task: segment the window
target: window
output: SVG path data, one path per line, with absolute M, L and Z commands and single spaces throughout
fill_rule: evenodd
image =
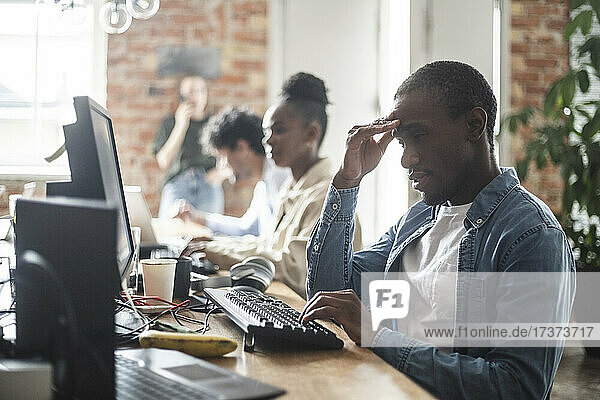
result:
M 31 1 L 0 2 L 0 50 L 3 61 L 0 65 L 0 176 L 48 176 L 69 174 L 66 153 L 50 165 L 43 159 L 54 152 L 64 141 L 61 125 L 74 122 L 75 117 L 72 105 L 72 97 L 78 95 L 89 95 L 101 103 L 105 102 L 106 47 L 104 35 L 97 26 L 96 10 L 98 2 L 73 1 L 70 7 L 52 4 L 35 4 Z

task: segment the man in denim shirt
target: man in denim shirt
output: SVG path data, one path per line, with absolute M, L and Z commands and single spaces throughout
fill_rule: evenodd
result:
M 499 168 L 493 153 L 493 131 L 496 115 L 496 100 L 489 85 L 478 71 L 464 63 L 444 61 L 427 64 L 410 76 L 396 92 L 394 109 L 387 118 L 352 128 L 348 135 L 344 160 L 331 185 L 322 213 L 307 248 L 308 269 L 307 290 L 309 301 L 301 316 L 302 321 L 332 318 L 341 324 L 351 339 L 368 346 L 383 359 L 422 385 L 436 396 L 444 398 L 547 398 L 562 354 L 562 344 L 542 347 L 453 347 L 447 351 L 409 336 L 401 330 L 385 327 L 361 336 L 361 317 L 369 314 L 355 293 L 361 293 L 361 272 L 381 272 L 389 279 L 394 272 L 436 270 L 441 265 L 459 275 L 450 294 L 456 320 L 473 322 L 510 321 L 517 310 L 534 321 L 568 322 L 574 290 L 574 260 L 565 235 L 547 205 L 521 187 L 513 169 Z M 415 189 L 422 192 L 423 199 L 414 206 L 370 248 L 353 254 L 351 243 L 355 208 L 360 180 L 377 166 L 387 146 L 396 138 L 404 148 L 401 165 L 408 170 Z M 499 277 L 494 304 L 472 294 L 483 292 L 476 279 L 460 279 L 488 272 Z M 515 279 L 513 272 L 552 272 L 561 277 L 550 284 L 537 284 L 530 279 Z M 441 209 L 460 208 L 462 224 L 440 225 Z M 434 287 L 419 294 L 424 297 L 441 289 Z M 445 263 L 437 264 L 425 260 L 446 257 Z

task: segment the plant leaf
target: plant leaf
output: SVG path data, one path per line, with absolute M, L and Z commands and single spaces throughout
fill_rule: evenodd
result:
M 583 107 L 583 106 L 579 105 L 575 107 L 576 112 L 577 111 L 588 120 L 592 118 L 591 114 Z
M 562 79 L 558 79 L 552 86 L 546 95 L 543 108 L 543 112 L 545 116 L 549 116 L 556 108 L 558 96 L 561 89 L 562 83 Z
M 573 10 L 579 7 L 585 3 L 587 1 L 585 0 L 571 0 L 570 3 L 570 9 Z
M 583 128 L 581 136 L 584 141 L 591 140 L 600 128 L 600 108 L 598 108 L 595 113 L 593 118 L 586 123 Z
M 590 52 L 593 48 L 597 46 L 598 42 L 600 41 L 600 37 L 597 35 L 591 35 L 578 49 L 578 54 L 580 58 L 584 56 L 586 52 Z M 593 63 L 591 66 L 593 67 Z
M 585 35 L 589 34 L 591 29 L 594 12 L 590 10 L 585 10 L 587 11 L 582 11 L 577 17 L 577 18 L 581 18 L 579 25 L 583 34 Z
M 578 27 L 579 26 L 576 20 L 572 20 L 571 22 L 570 20 L 565 28 L 564 35 L 565 40 L 569 40 L 570 36 L 571 37 Z
M 565 77 L 563 84 L 562 83 L 561 87 L 562 106 L 569 106 L 572 102 L 574 97 L 575 91 L 575 76 L 572 74 L 570 74 Z
M 508 121 L 509 127 L 509 131 L 513 133 L 516 131 L 517 127 L 517 120 L 513 115 Z
M 599 21 L 600 19 L 600 0 L 589 0 L 589 2 L 596 15 Z
M 523 181 L 526 179 L 528 172 L 529 159 L 527 156 L 526 158 L 517 162 L 515 166 L 518 176 L 521 181 Z
M 590 33 L 592 23 L 593 15 L 594 14 L 592 10 L 584 10 L 578 14 L 570 21 L 568 23 L 565 29 L 564 36 L 568 40 L 571 35 L 576 31 L 578 26 L 580 28 L 583 35 L 586 35 Z
M 596 71 L 600 70 L 600 37 L 596 37 L 595 40 L 592 41 L 592 45 L 588 51 L 589 53 L 592 66 Z
M 534 115 L 535 111 L 535 110 L 532 106 L 528 106 L 524 108 L 523 108 L 519 114 L 518 117 L 520 121 L 523 125 L 527 125 L 530 118 Z
M 583 69 L 579 70 L 576 75 L 578 81 L 581 92 L 586 93 L 589 89 L 590 83 L 589 76 L 587 70 Z

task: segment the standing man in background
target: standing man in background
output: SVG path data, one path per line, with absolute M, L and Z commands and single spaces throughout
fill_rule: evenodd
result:
M 161 170 L 167 173 L 162 192 L 159 211 L 159 217 L 163 218 L 176 216 L 178 209 L 178 200 L 182 199 L 188 202 L 197 210 L 220 213 L 223 211 L 223 196 L 222 189 L 218 186 L 210 183 L 206 176 L 208 172 L 213 170 L 216 164 L 215 158 L 205 153 L 200 142 L 200 136 L 203 128 L 209 117 L 206 112 L 208 101 L 207 83 L 201 76 L 185 76 L 181 81 L 179 87 L 180 102 L 174 115 L 169 116 L 163 120 L 153 143 L 153 153 Z

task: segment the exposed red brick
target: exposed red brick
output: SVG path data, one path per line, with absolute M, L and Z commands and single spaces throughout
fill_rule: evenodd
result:
M 222 75 L 219 79 L 218 82 L 222 83 L 233 84 L 237 84 L 246 82 L 247 80 L 244 76 L 228 74 L 224 74 L 226 75 Z
M 547 92 L 548 88 L 544 86 L 545 87 L 535 86 L 528 86 L 525 91 L 529 95 L 543 95 Z
M 531 105 L 541 106 L 545 94 L 552 83 L 568 69 L 568 48 L 563 38 L 563 32 L 568 20 L 568 3 L 560 0 L 514 0 L 510 3 L 514 6 L 522 5 L 522 16 L 515 13 L 511 17 L 511 26 L 513 40 L 511 44 L 511 55 L 515 58 L 520 57 L 524 63 L 511 63 L 512 85 L 517 84 L 521 90 L 513 90 L 511 94 L 511 108 L 516 109 Z M 554 213 L 560 210 L 562 183 L 558 170 L 549 164 L 541 171 L 537 170 L 532 162 L 529 175 L 524 186 L 545 201 Z M 512 148 L 513 155 L 516 160 L 523 158 L 525 145 L 533 136 L 531 129 L 522 129 L 513 137 Z M 518 6 L 513 9 L 519 10 Z
M 249 42 L 255 44 L 266 44 L 266 32 L 234 32 L 233 37 L 236 41 L 243 42 Z
M 536 72 L 524 72 L 518 71 L 520 72 L 514 72 L 511 78 L 515 81 L 520 81 L 537 82 L 539 79 L 540 75 Z
M 232 66 L 233 64 L 234 68 L 239 69 L 245 71 L 261 71 L 265 69 L 265 62 L 263 61 L 244 61 L 236 60 L 238 61 L 233 61 Z
M 514 53 L 529 54 L 531 50 L 531 46 L 528 44 L 519 43 L 515 43 L 511 45 L 511 51 Z
M 254 15 L 259 15 L 266 16 L 267 10 L 267 6 L 266 2 L 248 1 L 237 1 L 232 3 L 232 9 L 233 17 L 245 16 Z
M 208 25 L 210 22 L 209 17 L 205 15 L 191 14 L 187 14 L 183 15 L 177 15 L 171 16 L 170 21 L 175 24 L 180 24 L 184 25 L 191 24 L 204 24 Z
M 546 27 L 553 30 L 564 30 L 567 23 L 566 19 L 552 19 L 546 22 Z
M 190 47 L 211 46 L 223 46 L 227 40 L 252 44 L 259 52 L 253 60 L 263 60 L 267 58 L 266 39 L 266 30 L 249 29 L 247 23 L 252 16 L 266 16 L 267 0 L 229 1 L 206 1 L 169 0 L 161 2 L 159 13 L 148 20 L 136 20 L 125 34 L 108 36 L 107 105 L 113 118 L 123 178 L 126 183 L 141 185 L 151 210 L 155 213 L 158 207 L 163 176 L 151 152 L 151 143 L 163 117 L 174 111 L 177 90 L 175 78 L 157 78 L 154 68 L 154 53 L 157 47 L 163 45 L 178 45 Z M 210 112 L 215 112 L 225 105 L 258 104 L 258 109 L 264 110 L 266 106 L 266 88 L 258 89 L 250 84 L 246 73 L 261 74 L 266 82 L 266 68 L 263 61 L 241 60 L 239 54 L 223 52 L 223 65 L 232 66 L 220 78 L 209 82 Z M 163 91 L 162 95 L 150 96 L 150 87 Z M 238 32 L 231 37 L 227 37 L 228 31 Z M 4 203 L 0 197 L 0 211 Z M 22 191 L 22 186 L 14 191 Z
M 511 20 L 512 27 L 516 28 L 521 27 L 536 27 L 540 25 L 540 19 L 532 16 L 514 16 Z
M 557 60 L 548 58 L 529 58 L 531 59 L 526 59 L 525 62 L 526 66 L 531 67 L 555 67 L 557 64 Z

